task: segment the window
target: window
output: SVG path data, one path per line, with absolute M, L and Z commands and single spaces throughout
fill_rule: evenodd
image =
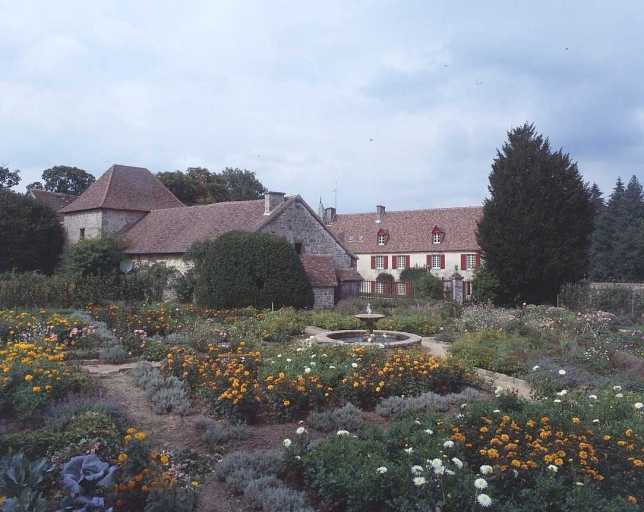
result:
M 431 269 L 440 269 L 441 267 L 441 255 L 432 255 L 431 258 Z
M 398 282 L 397 285 L 397 291 L 398 295 L 402 295 L 403 296 L 407 294 L 407 286 L 406 282 Z
M 303 246 L 302 242 L 295 242 L 294 246 L 295 250 L 298 255 L 301 255 L 303 251 Z
M 385 288 L 384 282 L 380 281 L 376 281 L 375 288 L 375 292 L 378 294 L 384 294 Z
M 386 244 L 386 235 L 384 234 L 378 234 L 377 239 L 377 243 L 382 246 Z
M 465 281 L 464 284 L 464 294 L 467 298 L 468 297 L 472 295 L 472 282 L 470 281 Z
M 403 269 L 407 268 L 407 256 L 403 255 L 398 255 L 400 256 L 395 256 L 396 260 L 396 268 Z
M 384 256 L 376 256 L 375 260 L 376 264 L 375 266 L 377 270 L 382 270 L 385 268 L 384 265 Z
M 441 233 L 439 232 L 434 232 L 432 235 L 432 243 L 437 244 L 439 244 L 441 241 Z
M 80 228 L 79 238 L 80 240 L 84 240 L 85 238 L 85 228 Z
M 467 254 L 465 259 L 466 267 L 464 270 L 469 270 L 474 269 L 476 260 L 475 255 L 471 254 Z

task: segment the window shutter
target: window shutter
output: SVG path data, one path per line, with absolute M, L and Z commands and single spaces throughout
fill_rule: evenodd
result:
M 376 258 L 375 256 L 371 256 L 371 269 L 375 269 L 376 267 Z
M 466 270 L 467 263 L 466 262 L 466 256 L 465 254 L 461 254 L 461 270 Z
M 405 267 L 406 269 L 410 268 L 410 256 L 408 255 L 406 256 L 405 257 Z
M 480 265 L 480 253 L 477 253 L 475 256 L 475 268 L 478 268 Z
M 397 256 L 393 255 L 392 256 L 392 264 L 391 268 L 394 269 L 398 268 L 397 267 Z
M 384 261 L 383 268 L 386 269 L 388 269 L 388 256 L 385 256 L 383 257 Z
M 445 259 L 445 255 L 443 254 L 441 255 L 440 256 L 440 267 L 441 269 L 445 269 L 446 264 Z
M 433 257 L 429 254 L 427 255 L 426 256 L 426 266 L 427 268 L 431 268 L 431 259 Z

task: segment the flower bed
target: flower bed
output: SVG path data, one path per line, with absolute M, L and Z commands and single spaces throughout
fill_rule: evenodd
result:
M 378 428 L 354 432 L 341 430 L 320 442 L 310 442 L 305 428 L 299 428 L 284 444 L 287 460 L 287 479 L 311 491 L 325 508 L 341 511 L 455 511 L 489 508 L 510 512 L 547 510 L 556 512 L 638 510 L 643 498 L 641 485 L 644 474 L 644 447 L 642 443 L 644 411 L 640 395 L 624 395 L 609 389 L 597 397 L 570 399 L 557 403 L 527 403 L 505 396 L 491 402 L 476 402 L 464 405 L 456 418 L 447 421 L 431 416 L 410 416 L 392 422 L 386 432 Z
M 240 416 L 250 421 L 263 414 L 285 419 L 301 416 L 308 411 L 347 401 L 369 408 L 373 407 L 380 398 L 398 394 L 414 395 L 431 390 L 441 393 L 460 390 L 470 379 L 465 369 L 449 360 L 436 358 L 417 351 L 384 351 L 379 349 L 328 347 L 323 349 L 318 347 L 300 348 L 277 353 L 248 350 L 243 342 L 233 352 L 212 345 L 207 357 L 199 357 L 193 352 L 184 348 L 175 348 L 168 355 L 162 366 L 162 371 L 186 381 L 195 392 L 199 392 L 211 402 L 214 409 L 222 414 Z

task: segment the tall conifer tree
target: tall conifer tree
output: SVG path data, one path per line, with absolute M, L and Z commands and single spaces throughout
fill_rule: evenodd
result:
M 575 162 L 560 150 L 553 152 L 547 139 L 536 132 L 534 125 L 525 124 L 508 132 L 508 139 L 496 156 L 489 179 L 489 198 L 485 200 L 483 215 L 478 231 L 478 239 L 488 268 L 499 280 L 499 302 L 509 304 L 525 301 L 535 303 L 553 303 L 562 284 L 580 279 L 587 274 L 592 227 L 593 207 L 590 190 L 584 183 Z

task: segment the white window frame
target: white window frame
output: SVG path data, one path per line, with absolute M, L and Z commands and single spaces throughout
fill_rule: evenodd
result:
M 432 234 L 432 243 L 435 244 L 440 244 L 441 242 L 441 233 L 439 232 Z
M 472 254 L 466 254 L 465 263 L 466 261 L 466 269 L 464 270 L 472 270 L 475 268 L 476 262 L 476 255 Z
M 381 234 L 377 236 L 377 242 L 379 246 L 384 246 L 386 243 L 386 236 L 385 234 Z
M 399 255 L 394 257 L 398 259 L 396 259 L 396 265 L 398 269 L 405 269 L 406 267 L 406 255 Z
M 384 258 L 386 257 L 379 255 L 381 256 L 375 256 L 375 269 L 378 270 L 384 270 Z
M 401 281 L 397 283 L 397 291 L 398 295 L 404 296 L 407 292 L 407 287 L 406 282 Z
M 440 270 L 441 268 L 441 255 L 438 255 L 435 254 L 431 255 L 431 269 L 434 270 Z
M 376 281 L 375 288 L 375 293 L 378 294 L 384 294 L 385 289 L 385 285 L 384 282 L 380 281 Z

